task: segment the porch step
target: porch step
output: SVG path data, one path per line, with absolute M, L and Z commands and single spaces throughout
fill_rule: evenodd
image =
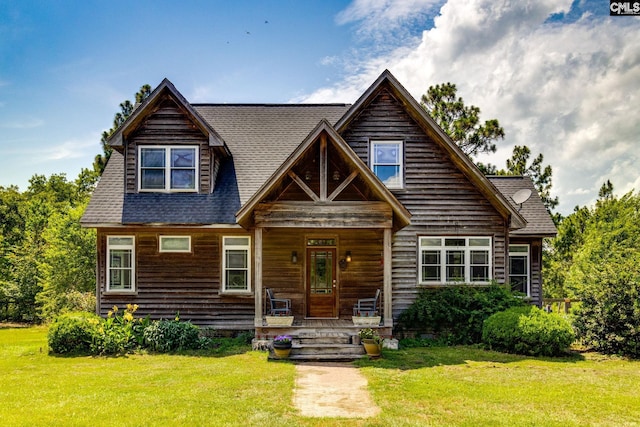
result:
M 364 348 L 359 344 L 352 344 L 352 335 L 348 333 L 335 332 L 327 333 L 312 333 L 308 332 L 297 336 L 292 336 L 293 343 L 290 355 L 288 360 L 303 361 L 352 361 L 363 357 L 365 354 Z M 270 351 L 269 358 L 276 359 L 275 355 Z

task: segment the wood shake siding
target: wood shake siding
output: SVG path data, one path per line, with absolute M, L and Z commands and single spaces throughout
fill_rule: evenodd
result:
M 218 167 L 216 160 L 208 143 L 208 139 L 189 117 L 171 98 L 167 98 L 161 102 L 156 110 L 147 117 L 140 125 L 127 139 L 125 159 L 126 159 L 126 193 L 136 193 L 138 189 L 138 159 L 138 147 L 142 145 L 182 145 L 199 146 L 199 193 L 204 194 L 213 192 L 212 186 Z
M 372 101 L 349 126 L 342 136 L 364 162 L 369 164 L 369 148 L 371 140 L 403 140 L 404 162 L 404 189 L 392 190 L 395 196 L 412 214 L 411 225 L 394 234 L 392 275 L 393 287 L 393 314 L 395 318 L 413 302 L 420 288 L 418 284 L 418 236 L 442 235 L 447 236 L 490 236 L 493 243 L 493 278 L 502 283 L 505 279 L 507 223 L 471 182 L 454 164 L 443 149 L 409 116 L 399 101 L 387 89 L 382 89 Z
M 165 229 L 145 230 L 141 228 L 131 229 L 100 229 L 98 236 L 98 291 L 102 296 L 98 298 L 98 313 L 105 317 L 115 304 L 122 308 L 127 304 L 139 304 L 138 316 L 150 315 L 152 319 L 171 318 L 177 314 L 202 326 L 212 326 L 224 329 L 249 329 L 253 328 L 254 300 L 253 294 L 233 295 L 220 293 L 222 236 L 230 236 L 238 233 L 227 231 L 208 231 Z M 117 235 L 135 236 L 136 293 L 106 293 L 106 237 Z M 159 238 L 163 235 L 191 235 L 191 253 L 159 253 Z

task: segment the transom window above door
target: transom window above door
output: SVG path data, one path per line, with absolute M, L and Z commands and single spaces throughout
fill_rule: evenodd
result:
M 139 191 L 174 192 L 193 192 L 198 190 L 197 182 L 198 172 L 198 146 L 140 146 L 139 151 Z
M 403 146 L 402 141 L 371 141 L 370 154 L 370 166 L 375 175 L 390 189 L 398 189 L 403 188 Z

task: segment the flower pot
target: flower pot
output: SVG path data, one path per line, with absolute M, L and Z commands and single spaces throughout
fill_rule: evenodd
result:
M 282 359 L 284 358 L 288 358 L 290 354 L 291 348 L 292 347 L 286 348 L 278 348 L 274 347 L 274 353 L 276 356 L 277 357 Z
M 373 357 L 378 357 L 381 355 L 382 345 L 381 343 L 377 343 L 375 340 L 371 339 L 362 339 L 362 343 L 368 356 Z
M 285 358 L 289 357 L 290 351 L 291 351 L 292 345 L 291 341 L 285 342 L 280 342 L 274 341 L 273 344 L 274 354 L 279 358 Z

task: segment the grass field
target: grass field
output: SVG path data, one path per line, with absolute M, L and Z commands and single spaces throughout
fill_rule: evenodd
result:
M 596 425 L 609 426 L 640 425 L 640 362 L 589 354 L 562 359 L 529 358 L 484 351 L 473 347 L 435 348 L 386 351 L 382 360 L 361 361 L 356 364 L 369 380 L 369 389 L 382 411 L 380 416 L 370 419 L 316 419 L 299 417 L 293 405 L 294 365 L 268 361 L 265 353 L 239 349 L 222 354 L 163 355 L 137 354 L 119 358 L 57 357 L 46 354 L 46 328 L 0 328 L 0 426 L 93 426 L 112 425 L 135 426 L 267 426 L 419 426 L 430 425 L 581 426 Z

